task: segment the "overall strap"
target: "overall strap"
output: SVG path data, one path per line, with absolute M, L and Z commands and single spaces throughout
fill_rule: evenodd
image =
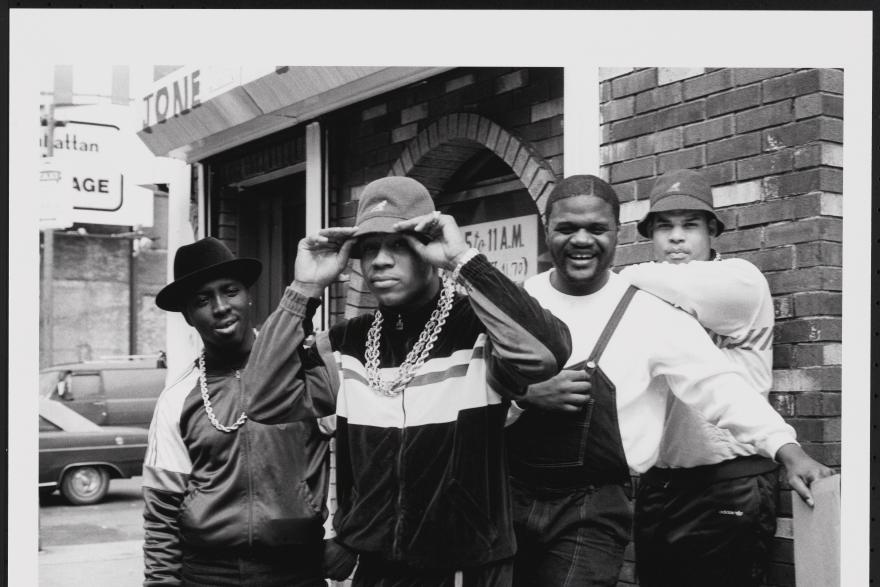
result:
M 637 289 L 635 286 L 630 285 L 619 301 L 615 309 L 600 336 L 592 352 L 587 360 L 588 367 L 590 363 L 597 364 L 607 344 L 611 337 Z

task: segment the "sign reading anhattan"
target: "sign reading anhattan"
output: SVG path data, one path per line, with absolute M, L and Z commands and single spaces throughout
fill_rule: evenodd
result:
M 55 127 L 42 126 L 39 142 L 44 157 L 40 172 L 41 212 L 41 228 L 65 228 L 74 222 L 128 226 L 152 226 L 152 190 L 138 186 L 143 181 L 141 169 L 150 165 L 153 157 L 138 139 L 132 127 L 129 106 L 110 104 L 57 106 L 54 110 Z

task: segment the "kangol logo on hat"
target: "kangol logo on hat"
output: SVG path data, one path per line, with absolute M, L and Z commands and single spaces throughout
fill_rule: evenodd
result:
M 676 191 L 680 189 L 680 182 L 675 182 L 670 186 L 669 191 Z
M 253 284 L 261 273 L 262 265 L 259 260 L 248 258 L 236 258 L 224 243 L 213 237 L 206 237 L 194 243 L 180 247 L 175 254 L 174 265 L 174 281 L 163 288 L 156 296 L 156 306 L 167 311 L 182 311 L 185 307 L 187 299 L 196 288 L 211 280 L 229 276 L 240 281 L 247 287 Z
M 388 203 L 388 201 L 386 200 L 382 200 L 372 207 L 369 211 L 370 213 L 379 211 L 383 210 Z

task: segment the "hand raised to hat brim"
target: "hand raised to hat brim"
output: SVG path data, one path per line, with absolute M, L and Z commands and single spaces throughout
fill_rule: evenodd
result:
M 452 216 L 435 212 L 419 216 L 409 220 L 399 222 L 394 225 L 394 230 L 400 232 L 408 231 L 424 234 L 430 239 L 427 245 L 411 235 L 406 235 L 408 241 L 413 250 L 433 266 L 450 270 L 454 269 L 460 256 L 468 251 L 469 247 L 462 234 L 455 220 Z
M 358 227 L 332 227 L 322 229 L 315 233 L 305 237 L 299 241 L 295 266 L 295 275 L 294 288 L 310 297 L 318 297 L 328 285 L 334 281 L 342 271 L 346 268 L 351 248 L 357 239 L 351 238 Z

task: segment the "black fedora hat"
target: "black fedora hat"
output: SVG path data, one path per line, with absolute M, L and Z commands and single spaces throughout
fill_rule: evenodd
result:
M 175 254 L 174 265 L 174 281 L 163 288 L 156 296 L 156 306 L 167 311 L 182 311 L 186 303 L 186 299 L 197 287 L 211 280 L 223 277 L 229 277 L 239 280 L 247 287 L 253 284 L 261 273 L 262 265 L 259 260 L 248 258 L 236 258 L 225 244 L 213 237 L 206 237 L 194 243 L 180 247 Z

